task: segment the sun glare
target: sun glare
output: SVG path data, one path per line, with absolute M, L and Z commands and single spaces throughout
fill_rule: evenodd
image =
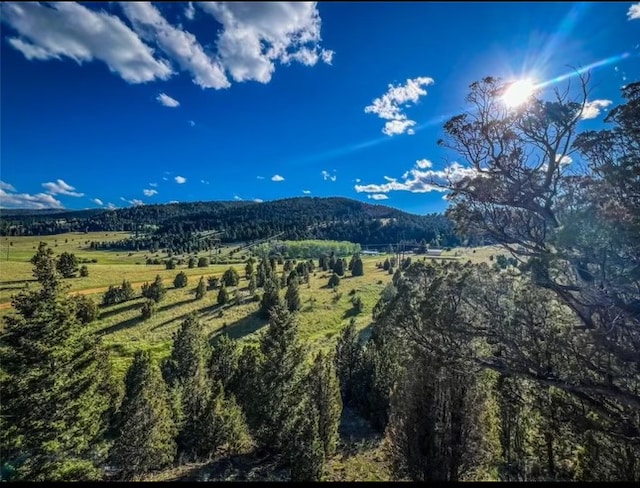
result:
M 532 95 L 536 88 L 536 85 L 530 80 L 524 79 L 516 81 L 509 86 L 502 97 L 503 102 L 509 107 L 514 108 L 522 104 Z

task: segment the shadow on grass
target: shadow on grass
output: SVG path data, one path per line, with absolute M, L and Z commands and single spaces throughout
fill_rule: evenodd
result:
M 243 318 L 229 324 L 225 327 L 219 329 L 213 336 L 214 338 L 221 334 L 225 334 L 230 338 L 235 339 L 239 339 L 257 331 L 268 323 L 268 320 L 261 318 L 258 312 L 254 312 Z
M 106 335 L 110 334 L 129 328 L 133 327 L 137 325 L 142 322 L 142 317 L 138 316 L 119 323 L 118 323 L 106 328 L 99 331 L 98 334 L 101 335 Z
M 187 299 L 160 307 L 158 307 L 157 312 L 158 313 L 168 311 L 186 304 L 194 302 L 194 298 L 187 298 Z
M 122 307 L 116 308 L 109 311 L 100 312 L 100 319 L 105 319 L 118 314 L 129 311 L 135 308 L 139 308 L 140 304 L 139 302 L 135 303 L 130 303 Z
M 346 310 L 343 315 L 343 319 L 349 319 L 349 318 L 358 316 L 358 315 L 363 312 L 358 311 L 356 308 L 351 308 L 347 310 Z

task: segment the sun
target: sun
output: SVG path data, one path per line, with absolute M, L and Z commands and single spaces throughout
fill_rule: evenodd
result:
M 509 107 L 513 108 L 517 107 L 523 103 L 529 98 L 531 97 L 536 89 L 535 83 L 529 79 L 523 79 L 514 82 L 510 85 L 502 96 L 502 101 Z

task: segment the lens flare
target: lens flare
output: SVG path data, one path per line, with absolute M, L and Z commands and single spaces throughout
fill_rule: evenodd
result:
M 523 79 L 514 82 L 510 85 L 502 96 L 502 101 L 509 107 L 513 108 L 517 107 L 526 101 L 530 97 L 531 97 L 536 89 L 536 84 L 528 79 Z

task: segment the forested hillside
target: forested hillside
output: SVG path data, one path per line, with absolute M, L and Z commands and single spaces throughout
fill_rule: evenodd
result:
M 216 238 L 224 243 L 269 238 L 277 234 L 283 240 L 317 239 L 343 240 L 364 244 L 388 244 L 404 240 L 450 246 L 458 244 L 459 240 L 450 221 L 441 214 L 415 215 L 381 205 L 373 205 L 344 198 L 322 198 L 300 197 L 261 203 L 249 202 L 203 202 L 140 206 L 111 210 L 90 210 L 47 213 L 1 210 L 0 235 L 44 235 L 78 231 L 137 231 L 143 242 L 130 242 L 131 249 L 152 247 L 151 241 L 166 240 L 165 235 L 189 240 L 194 233 L 204 231 L 217 231 Z M 159 247 L 170 247 L 161 243 Z

